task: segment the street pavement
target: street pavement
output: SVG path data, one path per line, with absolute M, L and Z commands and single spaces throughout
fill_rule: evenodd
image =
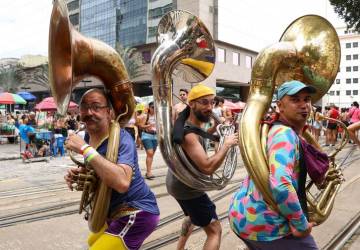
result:
M 87 224 L 83 219 L 81 215 L 75 214 L 55 218 L 2 228 L 0 228 L 0 250 L 26 249 L 30 250 L 37 249 L 51 250 L 58 249 L 86 249 Z M 62 183 L 64 174 L 67 168 L 73 164 L 68 156 L 52 158 L 49 162 L 28 163 L 26 164 L 19 159 L 19 144 L 4 144 L 0 146 L 0 191 L 27 187 L 31 185 L 44 185 L 50 183 Z M 335 236 L 360 209 L 360 202 L 357 201 L 360 196 L 360 175 L 358 168 L 360 163 L 359 154 L 359 149 L 349 144 L 340 156 L 348 163 L 344 172 L 346 180 L 336 198 L 334 208 L 327 222 L 313 229 L 313 236 L 320 247 L 324 246 L 331 238 Z M 223 237 L 221 249 L 245 249 L 240 240 L 234 235 L 227 222 L 222 223 L 223 229 Z M 157 151 L 154 158 L 154 174 L 158 177 L 154 180 L 150 181 L 146 180 L 148 184 L 152 185 L 164 182 L 164 174 L 166 167 L 160 152 Z M 180 209 L 172 197 L 163 197 L 158 200 L 161 213 L 163 216 Z M 188 249 L 201 249 L 205 238 L 203 233 L 199 232 L 191 236 L 189 240 Z M 145 163 L 146 155 L 144 150 L 138 150 L 139 159 L 139 163 L 142 173 L 145 174 Z M 166 192 L 163 186 L 159 189 L 153 189 L 155 193 L 159 194 Z M 176 244 L 172 244 L 162 249 L 174 249 Z M 221 206 L 227 207 L 230 199 L 226 199 Z M 346 159 L 346 154 L 352 150 L 352 155 Z M 13 203 L 14 211 L 19 208 Z M 1 202 L 6 202 L 0 199 L 0 207 L 3 206 Z M 354 244 L 359 244 L 359 239 Z M 13 205 L 4 203 L 8 206 Z M 2 211 L 0 208 L 0 217 Z

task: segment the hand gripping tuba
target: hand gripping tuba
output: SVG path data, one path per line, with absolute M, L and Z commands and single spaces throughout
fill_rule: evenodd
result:
M 126 70 L 122 60 L 118 53 L 112 48 L 104 43 L 95 39 L 87 38 L 83 36 L 73 28 L 69 21 L 67 7 L 63 0 L 54 0 L 49 32 L 49 77 L 51 90 L 57 105 L 58 112 L 63 115 L 66 113 L 71 95 L 73 89 L 80 80 L 87 76 L 91 75 L 99 78 L 104 84 L 106 89 L 109 93 L 112 105 L 116 114 L 117 120 L 112 122 L 110 130 L 107 154 L 106 158 L 113 162 L 117 162 L 117 154 L 119 142 L 120 124 L 124 124 L 132 116 L 135 104 L 131 84 Z M 85 209 L 90 231 L 97 233 L 104 226 L 110 202 L 111 189 L 101 182 L 94 172 L 91 166 L 86 166 L 88 173 L 77 177 L 80 185 L 83 190 L 80 207 L 80 212 Z
M 185 184 L 196 189 L 205 191 L 223 188 L 232 176 L 236 166 L 236 157 L 235 148 L 231 151 L 233 156 L 228 167 L 224 167 L 221 175 L 216 173 L 212 175 L 207 175 L 202 173 L 188 161 L 180 146 L 172 142 L 172 104 L 172 75 L 181 76 L 187 82 L 199 82 L 207 78 L 211 73 L 214 67 L 215 59 L 215 49 L 213 40 L 209 32 L 200 19 L 190 13 L 180 10 L 176 10 L 168 13 L 160 20 L 158 27 L 158 35 L 157 37 L 159 45 L 152 58 L 152 85 L 154 97 L 155 110 L 157 125 L 157 136 L 159 144 L 163 157 L 173 174 Z
M 246 107 L 240 122 L 239 135 L 239 144 L 242 157 L 246 168 L 255 185 L 262 194 L 266 202 L 273 208 L 277 207 L 269 188 L 269 171 L 264 147 L 269 127 L 265 125 L 261 125 L 261 121 L 270 106 L 275 88 L 287 80 L 296 79 L 311 85 L 317 89 L 317 93 L 313 98 L 313 102 L 319 100 L 330 88 L 337 74 L 340 62 L 340 43 L 336 32 L 332 25 L 324 18 L 314 15 L 307 15 L 297 19 L 286 29 L 278 43 L 268 47 L 261 51 L 255 60 L 252 72 L 250 91 Z M 321 202 L 317 203 L 317 199 L 310 199 L 309 193 L 307 196 L 310 220 L 315 221 L 319 224 L 325 220 L 330 212 L 339 184 L 333 183 L 328 183 L 329 191 L 323 192 L 324 196 L 320 198 Z M 316 144 L 308 132 L 305 136 L 310 143 Z

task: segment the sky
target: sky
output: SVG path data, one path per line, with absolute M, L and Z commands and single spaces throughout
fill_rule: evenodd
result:
M 317 14 L 326 18 L 335 26 L 343 25 L 343 23 L 336 15 L 327 0 L 219 0 L 219 5 L 223 11 L 219 11 L 219 20 L 222 20 L 219 26 L 221 32 L 220 37 L 222 40 L 233 39 L 235 34 L 242 34 L 236 38 L 236 43 L 240 46 L 257 51 L 278 41 L 285 28 L 294 20 L 299 17 L 306 14 Z M 0 0 L 0 58 L 18 58 L 25 54 L 40 55 L 47 56 L 48 37 L 48 33 L 52 4 L 52 0 Z
M 242 47 L 258 51 L 272 44 L 278 42 L 285 29 L 296 19 L 304 15 L 313 14 L 319 15 L 326 18 L 335 28 L 345 26 L 344 22 L 338 18 L 328 0 L 219 0 L 219 39 L 225 41 L 230 41 Z

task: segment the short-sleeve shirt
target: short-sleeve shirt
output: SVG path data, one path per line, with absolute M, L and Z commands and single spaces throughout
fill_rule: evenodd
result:
M 22 140 L 27 144 L 29 144 L 30 143 L 28 135 L 28 133 L 34 133 L 35 131 L 35 130 L 32 126 L 24 124 L 21 124 L 18 129 L 19 129 L 19 133 Z
M 339 119 L 340 115 L 339 111 L 337 109 L 333 108 L 329 111 L 329 117 L 333 119 Z M 332 121 L 328 121 L 328 123 L 337 123 L 333 121 Z
M 290 233 L 289 222 L 299 231 L 305 231 L 308 226 L 308 222 L 300 204 L 297 194 L 300 169 L 299 160 L 299 139 L 295 132 L 290 128 L 283 125 L 273 125 L 269 132 L 266 149 L 268 158 L 270 172 L 269 179 L 270 189 L 275 202 L 280 213 L 271 209 L 265 202 L 262 195 L 255 186 L 253 181 L 248 176 L 244 181 L 241 187 L 235 194 L 230 205 L 229 214 L 230 225 L 233 231 L 240 237 L 246 239 L 260 241 L 271 241 L 282 238 Z
M 351 123 L 356 123 L 360 121 L 360 109 L 354 106 L 355 107 L 351 108 L 349 112 L 350 120 Z
M 145 182 L 141 174 L 140 169 L 138 163 L 138 157 L 135 144 L 133 139 L 129 133 L 123 129 L 121 129 L 120 134 L 120 142 L 119 146 L 117 163 L 127 165 L 131 167 L 133 172 L 132 175 L 132 179 L 128 191 L 124 193 L 120 193 L 114 190 L 112 190 L 110 205 L 110 209 L 109 214 L 113 213 L 118 208 L 122 206 L 128 206 L 132 207 L 157 215 L 159 214 L 159 210 L 157 204 L 155 196 L 148 186 Z M 107 152 L 108 138 L 96 149 L 100 154 L 105 157 Z M 85 140 L 89 138 L 86 135 Z

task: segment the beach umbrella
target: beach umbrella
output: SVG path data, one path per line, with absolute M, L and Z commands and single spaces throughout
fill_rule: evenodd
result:
M 246 103 L 240 101 L 235 103 L 231 102 L 232 101 L 225 100 L 224 105 L 225 108 L 229 109 L 233 112 L 237 113 L 244 109 L 246 105 Z
M 57 108 L 53 97 L 48 97 L 44 99 L 39 103 L 37 105 L 36 103 L 35 110 L 48 111 L 55 111 Z M 68 109 L 74 109 L 78 107 L 77 103 L 71 102 L 70 101 Z
M 19 92 L 16 93 L 21 96 L 21 97 L 27 101 L 33 101 L 37 99 L 36 96 L 35 96 L 29 92 L 23 91 Z
M 14 94 L 7 92 L 2 92 L 4 93 L 0 93 L 0 104 L 26 104 L 27 102 L 20 96 L 16 94 Z

